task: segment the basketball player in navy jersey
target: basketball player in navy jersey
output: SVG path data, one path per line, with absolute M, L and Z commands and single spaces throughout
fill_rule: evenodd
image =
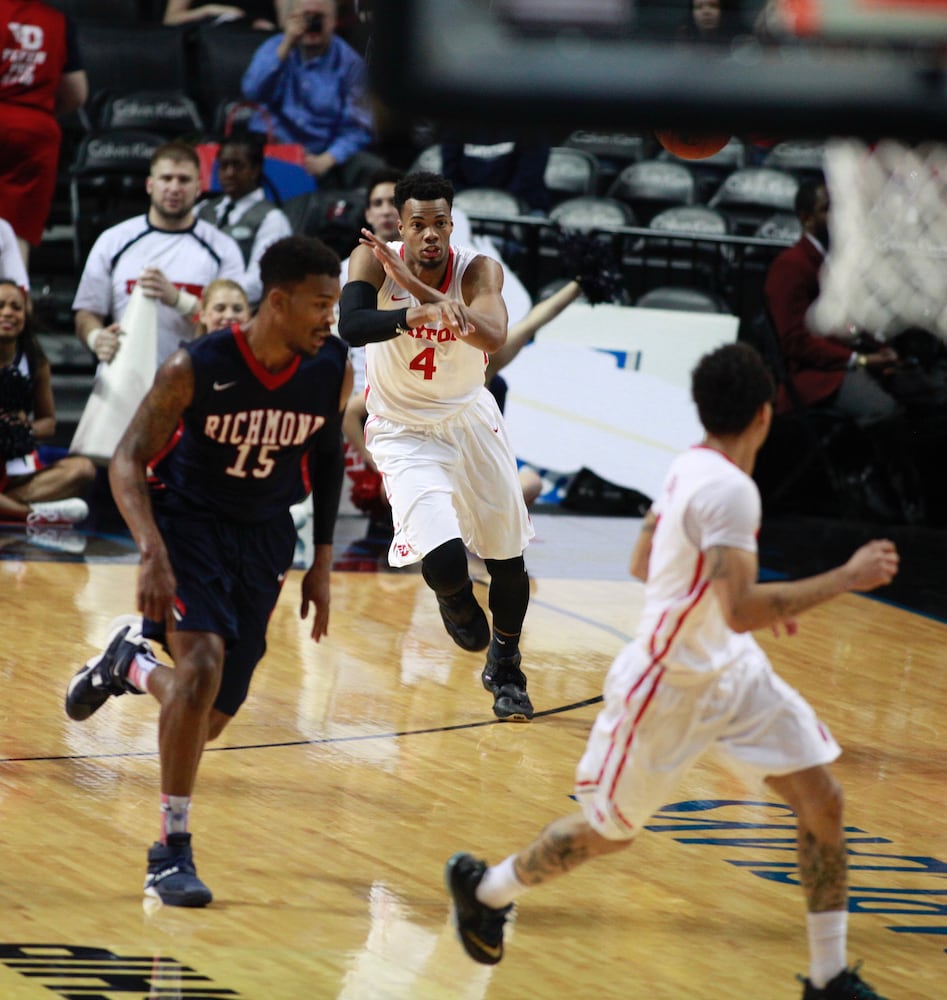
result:
M 339 295 L 339 258 L 318 240 L 293 235 L 273 244 L 261 259 L 263 296 L 258 315 L 244 328 L 232 326 L 185 345 L 165 362 L 117 448 L 110 467 L 110 486 L 141 554 L 136 603 L 145 620 L 128 616 L 113 622 L 107 650 L 77 671 L 66 692 L 66 713 L 75 720 L 86 719 L 112 695 L 149 692 L 159 701 L 162 839 L 149 850 L 145 894 L 169 905 L 197 907 L 211 902 L 211 892 L 195 873 L 187 814 L 204 743 L 218 736 L 245 700 L 254 669 L 266 650 L 266 626 L 295 553 L 296 533 L 288 508 L 306 496 L 305 468 L 313 491 L 314 562 L 302 580 L 301 616 L 315 609 L 311 636 L 317 643 L 328 631 L 332 543 L 342 479 L 341 412 L 351 391 L 352 375 L 345 344 L 329 332 Z M 173 657 L 174 668 L 158 663 L 147 640 L 159 640 Z
M 436 596 L 444 625 L 455 643 L 469 651 L 488 650 L 480 680 L 494 696 L 494 714 L 503 720 L 528 721 L 534 712 L 520 665 L 519 639 L 530 595 L 523 552 L 533 534 L 522 493 L 514 454 L 500 411 L 484 383 L 487 358 L 505 344 L 508 318 L 502 295 L 503 273 L 500 263 L 469 248 L 451 246 L 453 189 L 450 181 L 438 174 L 417 171 L 401 179 L 394 189 L 402 244 L 386 242 L 366 228 L 350 259 L 349 274 L 340 305 L 339 331 L 352 346 L 366 346 L 366 444 L 383 478 L 395 525 L 388 561 L 396 567 L 421 562 L 423 577 Z M 485 614 L 474 595 L 467 562 L 467 548 L 482 558 L 490 575 L 488 602 L 493 616 L 493 637 Z

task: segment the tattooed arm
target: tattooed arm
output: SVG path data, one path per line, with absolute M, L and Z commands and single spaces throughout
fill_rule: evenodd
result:
M 194 388 L 193 371 L 190 356 L 180 349 L 168 358 L 158 371 L 153 385 L 142 401 L 117 447 L 109 468 L 109 479 L 115 501 L 136 542 L 141 558 L 138 577 L 137 609 L 150 619 L 170 622 L 176 583 L 164 543 L 154 519 L 147 479 L 147 465 L 173 434 L 184 411 L 192 400 Z
M 728 626 L 736 632 L 745 632 L 780 623 L 810 608 L 848 591 L 868 591 L 890 582 L 898 570 L 898 554 L 892 542 L 885 540 L 874 540 L 859 548 L 845 564 L 823 573 L 795 581 L 758 583 L 757 579 L 758 561 L 754 552 L 723 546 L 712 547 L 707 552 L 708 575 Z
M 647 581 L 649 562 L 654 531 L 657 523 L 657 518 L 650 509 L 645 516 L 630 561 L 630 574 L 641 581 Z

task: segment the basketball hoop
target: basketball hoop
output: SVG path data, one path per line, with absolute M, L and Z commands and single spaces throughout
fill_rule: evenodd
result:
M 831 206 L 830 231 L 831 248 L 820 277 L 821 292 L 808 317 L 814 328 L 826 334 L 854 326 L 887 339 L 910 327 L 919 327 L 947 339 L 947 145 L 930 143 L 913 148 L 888 139 L 871 148 L 856 140 L 831 140 L 826 146 L 825 171 Z

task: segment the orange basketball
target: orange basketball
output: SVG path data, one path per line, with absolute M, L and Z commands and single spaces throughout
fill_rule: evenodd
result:
M 663 147 L 674 155 L 682 159 L 693 160 L 702 159 L 713 155 L 725 147 L 730 140 L 730 135 L 711 135 L 681 132 L 674 130 L 662 130 L 654 132 L 656 137 Z

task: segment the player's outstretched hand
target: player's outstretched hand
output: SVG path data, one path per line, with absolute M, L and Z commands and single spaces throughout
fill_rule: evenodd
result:
M 314 606 L 314 614 L 311 632 L 311 638 L 318 643 L 321 637 L 328 634 L 329 609 L 330 605 L 330 587 L 328 573 L 324 571 L 314 563 L 304 575 L 301 586 L 301 597 L 300 616 L 303 620 L 307 619 L 310 604 Z
M 359 243 L 366 246 L 370 247 L 375 257 L 385 270 L 386 275 L 404 287 L 404 279 L 411 279 L 411 274 L 398 253 L 371 230 L 367 228 L 362 228 Z
M 891 582 L 899 569 L 899 555 L 893 542 L 885 539 L 876 539 L 864 545 L 853 554 L 844 567 L 850 578 L 849 589 L 856 591 L 869 591 Z

